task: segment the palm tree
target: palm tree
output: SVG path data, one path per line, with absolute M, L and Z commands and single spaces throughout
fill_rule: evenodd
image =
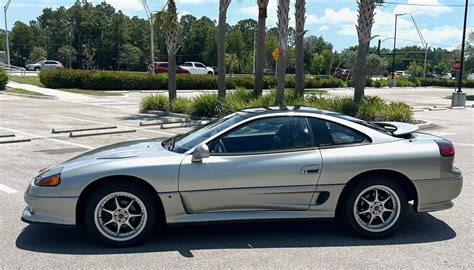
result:
M 359 41 L 356 61 L 356 65 L 354 75 L 354 100 L 359 101 L 363 98 L 364 94 L 365 81 L 366 77 L 366 68 L 368 49 L 369 43 L 371 39 L 371 32 L 374 22 L 375 11 L 376 3 L 380 3 L 384 1 L 376 0 L 357 0 L 358 8 L 358 23 L 356 27 Z
M 277 65 L 278 73 L 277 84 L 277 88 L 276 105 L 283 105 L 284 99 L 285 80 L 286 72 L 286 58 L 288 47 L 289 23 L 289 8 L 290 0 L 278 0 L 278 12 L 277 10 L 278 22 L 277 24 L 278 28 L 278 32 L 279 56 Z
M 304 30 L 306 7 L 305 9 L 306 4 L 306 0 L 296 0 L 295 5 L 295 22 L 296 38 L 295 42 L 296 52 L 295 78 L 295 86 L 296 94 L 300 96 L 304 95 L 305 82 L 304 81 L 304 50 L 303 46 L 304 38 L 304 34 L 307 32 Z
M 176 55 L 179 48 L 178 44 L 179 30 L 179 25 L 177 13 L 176 4 L 174 0 L 168 0 L 167 5 L 167 11 L 161 13 L 162 17 L 161 19 L 162 25 L 165 35 L 165 41 L 167 49 L 168 57 L 168 84 L 169 98 L 170 104 L 177 97 L 176 72 Z
M 263 73 L 265 62 L 265 45 L 266 27 L 267 9 L 269 0 L 257 0 L 259 10 L 257 32 L 257 45 L 255 58 L 255 62 L 254 95 L 258 96 L 262 95 L 263 87 Z
M 218 96 L 221 100 L 225 98 L 226 92 L 226 84 L 225 79 L 226 75 L 225 62 L 225 46 L 226 24 L 227 10 L 232 0 L 220 0 L 219 9 L 218 33 L 218 53 L 217 57 L 218 61 Z

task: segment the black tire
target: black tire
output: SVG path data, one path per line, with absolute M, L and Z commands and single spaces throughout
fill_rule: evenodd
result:
M 398 231 L 406 218 L 408 210 L 408 200 L 404 190 L 400 186 L 397 182 L 389 178 L 383 177 L 373 177 L 362 181 L 351 187 L 351 189 L 344 200 L 341 209 L 342 218 L 344 222 L 352 231 L 365 238 L 375 239 L 379 239 L 387 237 Z M 375 199 L 376 191 L 379 197 Z M 362 214 L 365 210 L 370 212 Z M 387 199 L 386 203 L 382 203 L 385 199 Z M 395 205 L 398 205 L 397 211 L 396 209 Z M 383 226 L 385 221 L 387 225 Z M 371 201 L 370 205 L 367 201 Z M 382 212 L 380 218 L 379 213 Z M 371 222 L 372 215 L 374 217 Z M 378 228 L 373 226 L 381 226 Z
M 96 239 L 102 243 L 110 246 L 123 247 L 134 246 L 143 242 L 154 230 L 157 226 L 159 216 L 156 198 L 153 192 L 139 185 L 122 181 L 118 181 L 109 184 L 101 185 L 92 192 L 87 199 L 84 214 L 84 224 L 87 231 Z M 104 214 L 104 218 L 96 216 L 96 211 L 102 213 L 99 203 L 104 206 L 108 204 L 103 202 L 109 197 L 109 201 L 116 197 L 119 198 L 119 204 L 129 201 L 131 205 L 128 209 L 137 210 L 137 214 L 144 212 L 146 213 L 140 217 L 127 217 L 132 212 L 127 210 L 126 219 L 129 224 L 136 223 L 138 233 L 129 239 L 126 237 L 119 239 L 107 233 L 99 224 L 101 219 L 105 219 L 105 215 L 110 215 L 110 220 L 114 219 L 117 209 L 115 209 L 114 215 L 110 214 Z M 134 196 L 138 199 L 133 202 L 132 197 L 120 196 L 124 194 L 128 194 Z M 126 229 L 125 223 L 121 225 Z M 113 222 L 118 227 L 118 222 Z M 108 226 L 113 226 L 113 223 Z M 143 211 L 143 206 L 145 210 Z
M 213 73 L 211 72 L 206 73 L 209 75 L 213 75 Z
M 42 69 L 38 67 L 37 67 L 33 69 L 35 70 L 33 71 L 40 71 Z

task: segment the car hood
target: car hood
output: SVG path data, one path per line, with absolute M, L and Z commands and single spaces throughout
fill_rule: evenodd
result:
M 147 139 L 145 140 L 138 140 L 122 142 L 98 148 L 84 153 L 62 163 L 57 165 L 65 166 L 63 167 L 70 169 L 105 162 L 109 162 L 119 160 L 146 157 L 155 157 L 177 155 L 177 154 L 164 149 L 161 145 L 161 140 L 153 139 Z

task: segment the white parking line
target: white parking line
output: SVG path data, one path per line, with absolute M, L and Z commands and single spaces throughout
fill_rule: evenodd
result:
M 0 191 L 2 191 L 8 194 L 10 194 L 17 193 L 18 191 L 9 187 L 6 186 L 2 184 L 0 184 Z
M 59 115 L 52 115 L 50 116 L 61 118 L 79 121 L 89 122 L 92 123 L 101 124 L 110 125 L 111 123 L 102 122 L 78 118 L 65 116 Z M 177 135 L 174 133 L 159 131 L 149 130 L 145 128 L 136 127 L 121 125 L 115 125 L 118 127 L 127 128 L 131 128 L 144 131 L 161 134 L 170 135 L 170 136 Z
M 12 132 L 21 134 L 29 136 L 33 138 L 39 139 L 43 139 L 59 143 L 75 146 L 87 149 L 94 149 L 94 147 L 89 146 L 65 141 L 58 139 L 45 137 L 30 133 L 13 129 L 1 127 L 0 128 L 1 129 L 7 130 Z

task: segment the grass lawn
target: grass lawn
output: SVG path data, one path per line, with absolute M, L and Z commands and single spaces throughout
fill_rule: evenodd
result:
M 474 95 L 467 95 L 466 98 L 466 100 L 470 101 L 474 101 Z M 448 99 L 452 99 L 452 96 L 447 96 L 444 98 Z
M 83 94 L 97 96 L 123 96 L 123 94 L 119 93 L 109 92 L 105 91 L 87 90 L 80 89 L 74 88 L 71 88 L 67 89 L 56 89 L 59 90 L 72 93 Z
M 12 93 L 28 95 L 37 96 L 45 96 L 44 94 L 32 91 L 25 90 L 21 89 L 11 88 L 7 88 L 5 91 L 5 92 Z
M 38 76 L 10 76 L 10 80 L 16 82 L 24 84 L 28 84 L 41 87 L 45 87 L 44 86 L 40 81 Z

